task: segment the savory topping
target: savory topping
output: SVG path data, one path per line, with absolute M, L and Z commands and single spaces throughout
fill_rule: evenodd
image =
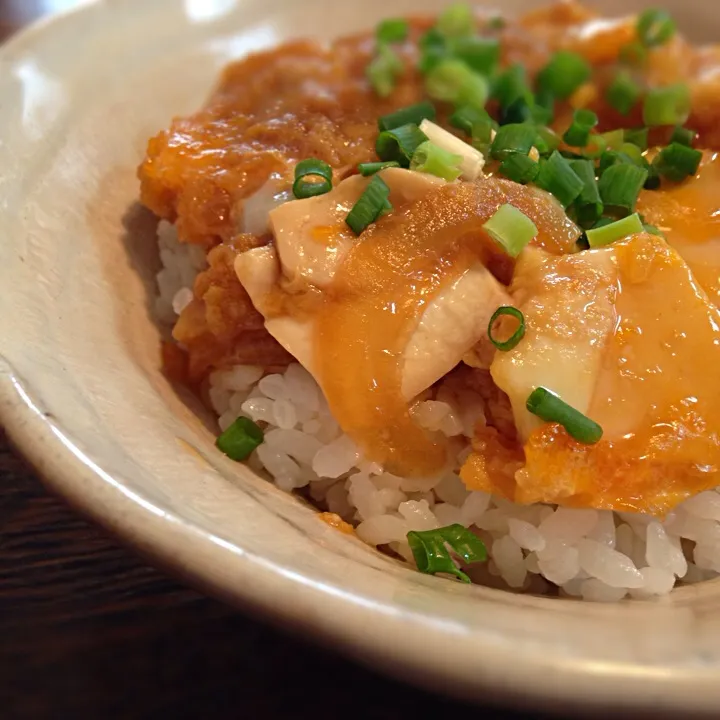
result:
M 436 116 L 436 111 L 434 105 L 428 101 L 424 101 L 401 109 L 383 116 L 378 119 L 378 127 L 381 132 L 394 129 L 409 124 L 419 125 L 424 120 L 434 120 Z
M 428 140 L 426 136 L 415 123 L 408 123 L 404 125 L 383 131 L 378 135 L 375 148 L 378 156 L 382 161 L 397 161 L 401 167 L 407 168 L 417 147 Z
M 295 198 L 302 199 L 324 194 L 330 191 L 332 187 L 332 169 L 327 163 L 313 158 L 309 158 L 298 163 L 295 168 L 295 179 L 292 190 Z M 308 181 L 308 177 L 316 179 Z
M 501 206 L 488 221 L 483 224 L 483 228 L 505 251 L 511 257 L 516 258 L 520 253 L 537 235 L 538 229 L 529 217 L 509 203 Z
M 514 349 L 524 336 L 525 332 L 525 321 L 522 312 L 518 309 L 512 306 L 502 306 L 493 313 L 490 319 L 488 326 L 488 337 L 495 348 L 500 351 L 505 352 Z M 501 341 L 493 336 L 494 323 L 502 317 L 511 317 L 519 321 L 517 328 L 507 340 Z
M 590 248 L 598 248 L 612 243 L 638 233 L 642 233 L 645 229 L 638 214 L 634 214 L 620 220 L 614 222 L 610 222 L 588 230 L 585 234 Z
M 459 569 L 455 561 L 451 555 L 450 550 L 466 564 L 487 561 L 487 550 L 481 539 L 458 523 L 433 530 L 419 531 L 412 531 L 407 534 L 407 540 L 418 568 L 422 572 L 428 574 L 444 573 L 454 575 L 463 582 L 470 583 L 470 578 Z
M 526 406 L 528 411 L 546 421 L 561 424 L 570 436 L 582 443 L 589 444 L 597 443 L 602 437 L 602 428 L 596 423 L 569 405 L 554 393 L 546 388 L 538 387 L 527 397 Z
M 461 140 L 446 130 L 426 119 L 420 124 L 420 129 L 428 138 L 434 144 L 448 153 L 456 155 L 460 158 L 459 166 L 461 179 L 470 180 L 475 180 L 482 171 L 485 160 L 482 152 Z
M 247 458 L 252 452 L 257 447 L 263 442 L 264 433 L 258 425 L 248 418 L 240 416 L 216 439 L 216 446 L 226 455 L 233 460 L 241 461 Z
M 432 142 L 428 141 L 418 146 L 411 160 L 410 170 L 431 174 L 449 181 L 456 180 L 462 173 L 463 156 L 451 153 Z
M 388 199 L 391 190 L 379 175 L 374 175 L 358 200 L 348 214 L 345 221 L 357 236 L 382 214 L 393 209 Z

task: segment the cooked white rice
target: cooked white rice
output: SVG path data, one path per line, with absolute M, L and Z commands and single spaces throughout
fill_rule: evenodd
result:
M 539 505 L 522 506 L 481 492 L 468 492 L 456 472 L 469 450 L 469 440 L 475 422 L 485 422 L 482 398 L 468 391 L 460 399 L 442 384 L 433 398 L 420 403 L 414 414 L 420 425 L 448 436 L 457 462 L 435 478 L 413 479 L 393 476 L 374 463 L 364 460 L 355 443 L 338 427 L 316 382 L 297 362 L 281 373 L 264 375 L 261 367 L 241 366 L 211 374 L 209 396 L 222 431 L 241 414 L 265 426 L 265 441 L 249 458 L 250 467 L 266 472 L 282 490 L 304 489 L 317 504 L 356 526 L 358 536 L 371 545 L 387 546 L 410 563 L 414 562 L 405 538 L 409 530 L 425 530 L 456 523 L 479 530 L 491 555 L 487 565 L 470 568 L 469 575 L 479 582 L 529 592 L 552 592 L 556 585 L 561 595 L 611 603 L 627 597 L 644 598 L 666 595 L 679 582 L 694 583 L 720 575 L 720 492 L 708 490 L 690 499 L 661 521 L 645 515 Z M 158 232 L 163 268 L 158 276 L 158 315 L 170 323 L 190 299 L 194 276 L 207 264 L 201 250 L 177 242 L 172 226 L 162 222 Z

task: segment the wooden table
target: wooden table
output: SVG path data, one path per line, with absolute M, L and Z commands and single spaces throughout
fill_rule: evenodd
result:
M 484 719 L 498 717 L 517 720 L 527 716 L 469 707 L 393 682 L 190 590 L 142 563 L 98 528 L 81 519 L 60 500 L 47 494 L 30 467 L 12 452 L 0 430 L 0 719 L 88 719 L 244 718 L 248 720 L 282 718 L 354 718 L 457 717 L 470 713 Z M 38 14 L 73 4 L 73 0 L 0 0 L 0 36 L 6 35 Z

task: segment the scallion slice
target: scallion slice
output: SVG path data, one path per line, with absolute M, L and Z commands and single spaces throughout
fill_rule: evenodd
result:
M 493 158 L 502 160 L 509 155 L 515 153 L 528 154 L 534 143 L 537 133 L 536 129 L 532 125 L 526 124 L 509 124 L 500 127 L 492 143 L 490 151 Z
M 661 177 L 655 165 L 649 165 L 648 169 L 648 177 L 645 182 L 644 189 L 649 190 L 656 190 L 660 188 L 661 184 Z
M 672 143 L 678 143 L 685 146 L 692 147 L 693 144 L 697 135 L 693 130 L 680 126 L 674 128 L 670 141 Z
M 304 199 L 324 194 L 328 192 L 332 189 L 332 168 L 325 162 L 315 158 L 309 158 L 298 162 L 295 168 L 293 189 L 293 195 L 299 199 Z M 320 178 L 320 180 L 313 181 L 306 179 L 310 177 Z
M 586 109 L 579 109 L 574 112 L 572 123 L 564 135 L 563 138 L 567 145 L 575 147 L 583 147 L 587 145 L 590 138 L 590 132 L 598 123 L 598 116 L 593 111 Z
M 595 223 L 603 213 L 604 205 L 601 199 L 595 175 L 595 168 L 592 161 L 585 159 L 574 159 L 568 161 L 572 169 L 583 183 L 583 188 L 574 203 L 578 223 L 583 227 L 588 227 Z
M 580 195 L 584 187 L 584 182 L 576 175 L 568 161 L 558 151 L 554 151 L 549 158 L 540 161 L 540 170 L 535 180 L 535 184 L 554 195 L 566 209 Z
M 426 141 L 417 147 L 410 163 L 410 170 L 431 174 L 449 181 L 454 181 L 462 174 L 463 156 L 451 153 L 432 142 Z
M 403 167 L 408 167 L 416 148 L 428 139 L 416 124 L 410 123 L 380 133 L 376 141 L 376 152 L 381 161 L 396 161 Z
M 684 124 L 690 115 L 691 107 L 691 100 L 689 87 L 683 83 L 651 89 L 645 97 L 643 109 L 643 123 L 649 127 L 680 125 Z
M 524 315 L 519 309 L 512 306 L 501 306 L 492 315 L 488 325 L 488 337 L 493 345 L 501 352 L 506 352 L 515 348 L 524 337 L 526 329 Z M 503 341 L 497 340 L 493 335 L 493 327 L 499 317 L 509 316 L 518 320 L 519 324 L 516 330 L 507 340 Z
M 664 239 L 665 239 L 664 233 L 656 226 L 651 224 L 643 223 L 643 228 L 646 233 L 650 234 L 655 235 Z
M 436 27 L 432 27 L 419 39 L 420 58 L 418 66 L 421 73 L 426 74 L 430 72 L 439 62 L 448 56 L 449 52 L 446 39 L 440 34 Z
M 438 18 L 436 26 L 439 33 L 446 38 L 455 38 L 467 36 L 472 34 L 474 30 L 475 24 L 472 8 L 466 3 L 457 3 L 448 7 L 442 12 Z
M 654 160 L 653 165 L 659 175 L 674 182 L 679 182 L 697 173 L 702 157 L 702 152 L 677 142 L 674 142 L 661 150 Z
M 585 59 L 578 54 L 570 51 L 559 51 L 554 54 L 549 62 L 540 72 L 537 79 L 538 87 L 542 90 L 550 92 L 554 97 L 561 99 L 567 99 L 584 83 L 591 77 L 591 68 Z
M 383 43 L 378 45 L 376 55 L 366 68 L 366 76 L 374 90 L 380 97 L 386 97 L 390 95 L 394 89 L 396 77 L 403 71 L 403 63 L 399 57 L 388 45 Z
M 505 177 L 517 183 L 524 185 L 533 181 L 536 177 L 539 171 L 539 166 L 537 162 L 525 154 L 519 153 L 510 153 L 504 159 L 500 165 L 498 171 Z
M 467 564 L 487 561 L 487 550 L 482 540 L 460 524 L 454 524 L 449 526 L 427 531 L 411 531 L 407 533 L 407 540 L 419 571 L 426 574 L 446 573 L 454 575 L 464 582 L 471 583 L 470 578 L 458 568 L 449 551 L 448 546 Z
M 435 120 L 436 112 L 434 105 L 428 101 L 424 101 L 413 105 L 402 108 L 392 113 L 380 117 L 378 121 L 378 127 L 381 132 L 394 129 L 407 124 L 414 124 L 419 126 L 423 119 Z
M 536 128 L 537 130 L 537 135 L 535 145 L 541 155 L 548 155 L 557 150 L 560 145 L 561 139 L 550 127 L 540 126 Z
M 500 57 L 500 42 L 495 38 L 487 38 L 473 36 L 459 38 L 451 42 L 450 47 L 453 56 L 463 61 L 474 71 L 488 77 L 494 73 L 498 65 Z
M 400 167 L 399 163 L 395 161 L 388 161 L 384 162 L 371 162 L 358 164 L 357 168 L 361 175 L 366 177 L 388 168 Z
M 526 403 L 527 410 L 547 422 L 556 422 L 563 426 L 570 436 L 582 443 L 589 444 L 596 444 L 602 437 L 602 427 L 565 402 L 555 393 L 544 387 L 537 387 L 529 396 Z
M 639 128 L 637 129 L 628 129 L 624 131 L 624 142 L 632 144 L 639 148 L 643 152 L 648 149 L 648 140 L 649 132 L 648 128 Z
M 625 215 L 634 211 L 637 198 L 648 176 L 648 171 L 634 164 L 622 163 L 609 167 L 602 175 L 598 184 L 600 195 L 606 208 L 610 208 L 615 212 L 620 212 Z
M 458 59 L 451 58 L 442 60 L 427 74 L 425 86 L 429 96 L 435 100 L 451 102 L 457 105 L 472 105 L 480 108 L 484 107 L 489 95 L 489 84 L 485 77 L 475 72 L 462 61 Z
M 511 257 L 516 258 L 525 247 L 536 237 L 538 230 L 532 220 L 521 211 L 510 204 L 503 204 L 483 226 L 485 230 L 505 251 Z
M 460 138 L 429 120 L 423 120 L 420 128 L 430 141 L 444 150 L 451 154 L 461 156 L 462 160 L 461 167 L 461 173 L 464 180 L 475 180 L 481 172 L 485 162 L 484 154 L 475 147 L 465 142 Z
M 676 30 L 675 24 L 671 16 L 666 11 L 658 9 L 648 9 L 641 13 L 638 18 L 636 26 L 636 30 L 641 43 L 646 47 L 651 48 L 667 43 L 673 36 Z
M 236 461 L 241 461 L 247 458 L 255 448 L 262 444 L 264 437 L 262 429 L 251 420 L 245 417 L 238 417 L 216 440 L 216 446 L 226 455 Z
M 606 99 L 609 105 L 622 114 L 627 116 L 640 98 L 642 91 L 640 87 L 634 81 L 627 71 L 621 71 L 617 75 L 606 91 Z
M 599 248 L 635 234 L 642 233 L 644 228 L 642 223 L 638 214 L 635 213 L 617 221 L 607 223 L 586 231 L 588 242 L 591 248 Z
M 346 217 L 346 223 L 353 231 L 358 236 L 367 226 L 376 221 L 380 215 L 392 208 L 388 200 L 390 189 L 380 176 L 374 175 L 362 194 Z
M 495 79 L 492 90 L 492 97 L 496 99 L 502 108 L 507 107 L 514 103 L 519 98 L 524 98 L 529 105 L 533 101 L 533 95 L 528 85 L 525 67 L 518 63 L 510 66 Z
M 380 22 L 376 29 L 376 41 L 381 44 L 386 43 L 402 42 L 407 39 L 409 31 L 409 24 L 407 20 L 399 18 L 391 18 Z
M 471 106 L 462 106 L 456 110 L 450 118 L 450 124 L 464 131 L 471 136 L 471 145 L 485 154 L 492 140 L 492 132 L 496 124 L 485 110 Z

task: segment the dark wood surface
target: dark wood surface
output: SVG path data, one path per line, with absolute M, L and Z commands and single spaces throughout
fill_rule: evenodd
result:
M 49 718 L 53 719 L 236 718 L 354 718 L 457 717 L 459 713 L 519 720 L 522 716 L 489 709 L 472 708 L 391 681 L 189 589 L 144 564 L 98 528 L 81 519 L 60 500 L 47 494 L 28 464 L 12 452 L 0 430 L 0 719 Z M 0 0 L 0 38 L 46 10 L 71 5 L 72 1 Z

